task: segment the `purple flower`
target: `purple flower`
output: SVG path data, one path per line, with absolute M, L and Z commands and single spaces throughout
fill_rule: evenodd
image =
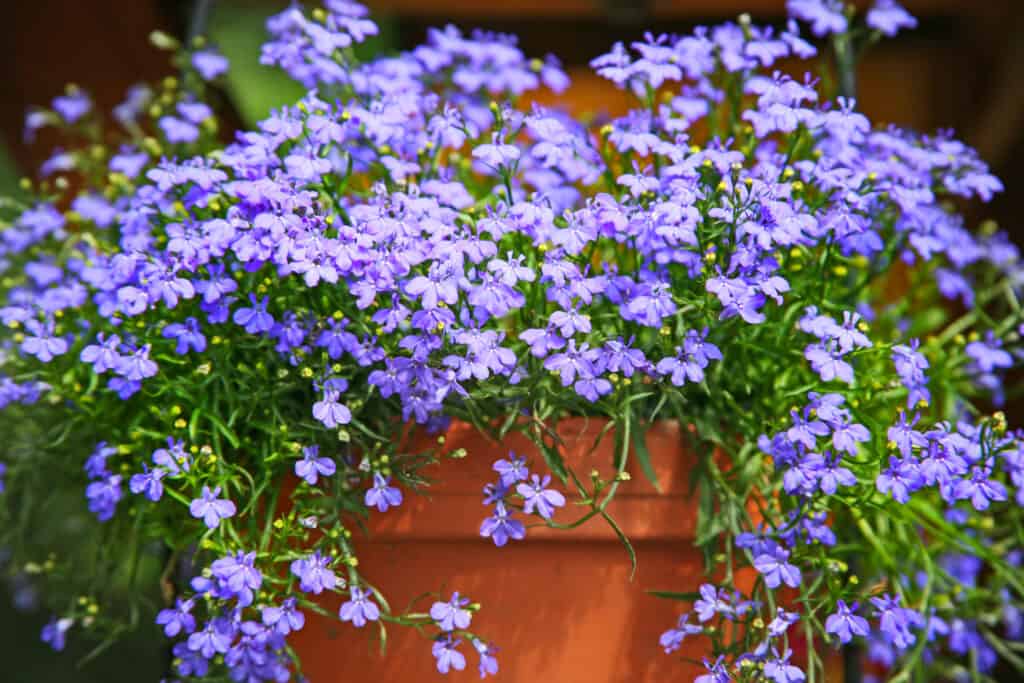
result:
M 350 586 L 350 599 L 342 604 L 339 611 L 339 616 L 342 621 L 348 621 L 357 627 L 361 627 L 370 621 L 377 621 L 380 616 L 379 608 L 372 599 L 370 591 L 364 590 L 357 586 Z
M 232 320 L 237 324 L 243 326 L 246 331 L 251 334 L 267 333 L 274 327 L 274 319 L 266 310 L 269 297 L 264 297 L 258 303 L 255 294 L 249 294 L 249 300 L 253 306 L 239 308 L 233 313 Z
M 926 624 L 924 617 L 915 610 L 901 606 L 899 597 L 894 597 L 888 594 L 871 598 L 871 602 L 876 608 L 875 616 L 879 618 L 879 629 L 898 650 L 905 650 L 914 645 L 917 637 L 911 632 L 911 628 L 923 628 Z
M 228 650 L 233 639 L 233 634 L 229 624 L 220 619 L 213 619 L 207 623 L 201 631 L 192 633 L 186 641 L 188 649 L 199 654 L 205 659 L 210 660 L 217 654 L 225 654 Z
M 517 485 L 516 492 L 524 498 L 524 513 L 529 514 L 535 513 L 545 519 L 551 519 L 557 507 L 564 506 L 566 501 L 563 495 L 556 490 L 546 488 L 551 480 L 550 475 L 545 475 L 542 480 L 538 475 L 534 474 L 531 479 L 531 483 L 521 483 Z
M 767 660 L 764 665 L 764 675 L 775 683 L 800 683 L 805 680 L 805 675 L 801 669 L 789 663 L 791 652 L 787 648 L 780 657 L 778 652 L 773 650 L 774 658 Z
M 66 353 L 68 349 L 68 344 L 66 340 L 54 335 L 54 324 L 51 320 L 44 324 L 36 319 L 31 319 L 25 322 L 25 328 L 28 333 L 21 344 L 21 350 L 30 355 L 34 356 L 43 363 L 47 363 L 55 357 Z
M 520 150 L 516 146 L 504 143 L 500 136 L 496 133 L 493 138 L 492 143 L 487 143 L 479 145 L 472 151 L 472 156 L 491 167 L 496 169 L 505 166 L 509 166 L 519 159 L 520 155 Z
M 101 374 L 114 369 L 120 364 L 122 357 L 118 352 L 118 348 L 121 342 L 120 336 L 113 334 L 108 337 L 101 331 L 97 336 L 97 343 L 85 346 L 80 355 L 80 361 L 93 365 L 94 373 Z
M 255 566 L 256 553 L 239 550 L 234 554 L 214 561 L 210 566 L 211 576 L 218 581 L 222 597 L 231 596 L 237 598 L 239 606 L 247 606 L 252 604 L 254 591 L 258 591 L 263 581 L 262 573 Z
M 270 606 L 264 606 L 261 610 L 261 616 L 263 624 L 271 628 L 280 635 L 285 636 L 292 632 L 300 630 L 305 626 L 305 616 L 297 607 L 295 597 L 289 597 L 284 600 L 280 607 Z
M 829 382 L 837 379 L 852 385 L 854 381 L 854 374 L 852 366 L 843 359 L 843 353 L 837 350 L 833 344 L 820 343 L 808 345 L 805 350 L 804 354 L 815 372 L 820 376 L 823 381 Z
M 896 445 L 901 455 L 906 458 L 912 454 L 914 448 L 922 448 L 928 443 L 924 435 L 913 428 L 917 423 L 920 416 L 915 414 L 909 422 L 906 413 L 900 409 L 898 422 L 887 430 L 887 437 L 889 441 Z
M 61 96 L 54 98 L 51 104 L 53 108 L 67 124 L 73 124 L 77 122 L 88 113 L 92 108 L 92 103 L 89 97 L 84 92 L 78 91 L 73 91 Z
M 325 590 L 333 590 L 337 582 L 337 578 L 335 574 L 329 567 L 332 561 L 331 557 L 322 555 L 318 550 L 307 557 L 294 560 L 290 565 L 290 569 L 293 575 L 300 579 L 300 589 L 306 592 L 311 592 L 318 595 Z
M 340 391 L 327 388 L 324 392 L 322 399 L 313 405 L 313 416 L 327 428 L 332 429 L 340 425 L 348 424 L 351 420 L 351 413 L 348 407 L 339 402 Z
M 318 457 L 319 448 L 316 444 L 303 448 L 302 459 L 295 463 L 294 470 L 296 475 L 312 486 L 316 484 L 319 476 L 329 477 L 334 475 L 336 471 L 336 464 L 330 457 Z
M 469 604 L 469 598 L 462 597 L 456 590 L 448 602 L 434 602 L 430 610 L 430 617 L 436 622 L 442 631 L 450 632 L 456 629 L 468 629 L 472 616 L 471 612 L 464 607 Z
M 830 615 L 826 621 L 826 632 L 837 636 L 842 644 L 848 643 L 856 636 L 867 637 L 870 630 L 867 620 L 855 614 L 859 604 L 855 603 L 850 607 L 842 600 L 838 600 L 836 612 Z
M 122 357 L 115 371 L 126 380 L 131 381 L 139 381 L 156 375 L 158 371 L 158 365 L 148 357 L 151 349 L 150 345 L 147 344 L 128 355 Z
M 134 494 L 144 494 L 151 502 L 157 502 L 163 496 L 163 486 L 161 479 L 165 476 L 166 471 L 160 468 L 155 468 L 151 470 L 143 463 L 143 473 L 134 474 L 129 481 L 129 489 Z
M 889 468 L 880 473 L 876 480 L 876 487 L 882 493 L 888 493 L 897 501 L 904 504 L 909 500 L 910 494 L 920 488 L 924 482 L 918 463 L 908 458 L 901 460 L 890 457 Z
M 693 354 L 688 353 L 681 347 L 676 347 L 676 356 L 664 358 L 657 363 L 655 367 L 656 372 L 664 377 L 669 377 L 672 384 L 679 387 L 684 386 L 687 381 L 699 383 L 704 380 L 704 369 Z
M 443 674 L 447 674 L 452 669 L 459 671 L 465 670 L 466 662 L 464 655 L 455 649 L 462 641 L 454 638 L 450 635 L 442 635 L 435 640 L 432 646 L 432 653 L 436 660 L 436 666 L 438 671 Z
M 855 456 L 857 453 L 857 444 L 870 441 L 870 433 L 867 428 L 860 424 L 849 424 L 845 420 L 832 425 L 833 432 L 832 437 L 833 447 L 838 451 L 842 451 Z
M 976 368 L 985 373 L 990 373 L 1000 369 L 1010 368 L 1013 364 L 1012 355 L 1001 348 L 1002 342 L 989 332 L 985 341 L 976 341 L 968 343 L 965 349 L 966 355 L 973 360 Z
M 88 509 L 95 514 L 100 521 L 107 521 L 113 516 L 117 504 L 123 495 L 121 487 L 122 476 L 118 475 L 110 475 L 93 482 L 88 485 L 85 492 L 88 503 Z
M 193 53 L 191 60 L 192 65 L 203 79 L 207 81 L 211 81 L 228 71 L 229 65 L 228 59 L 213 48 L 208 48 Z
M 754 559 L 754 567 L 763 575 L 768 588 L 775 589 L 782 583 L 793 588 L 799 587 L 801 580 L 801 573 L 799 568 L 788 562 L 790 552 L 780 547 L 776 547 L 773 553 L 761 554 Z
M 821 37 L 831 33 L 840 34 L 846 32 L 848 23 L 843 13 L 843 5 L 841 0 L 787 0 L 786 6 L 789 16 L 811 23 L 811 32 L 816 36 Z
M 190 634 L 195 631 L 196 624 L 195 619 L 191 613 L 194 604 L 191 599 L 185 600 L 178 598 L 175 603 L 175 607 L 162 610 L 157 614 L 156 623 L 162 627 L 167 638 L 174 638 L 180 633 Z
M 732 679 L 728 672 L 725 660 L 724 655 L 720 655 L 715 662 L 709 662 L 706 658 L 702 661 L 707 672 L 694 678 L 694 683 L 729 683 Z
M 733 603 L 728 593 L 724 588 L 720 590 L 711 584 L 701 584 L 699 591 L 700 597 L 693 604 L 699 621 L 703 623 L 711 619 L 717 614 L 724 616 L 731 619 L 738 612 L 737 607 Z
M 816 419 L 808 419 L 800 415 L 795 409 L 790 412 L 793 425 L 786 432 L 786 437 L 792 444 L 799 444 L 810 451 L 817 447 L 817 438 L 829 434 L 829 427 L 823 422 Z M 805 409 L 805 413 L 810 412 Z
M 175 476 L 189 471 L 191 464 L 191 456 L 186 450 L 182 441 L 167 437 L 167 448 L 156 449 L 151 456 L 153 463 L 166 471 L 170 475 Z
M 894 36 L 903 28 L 916 28 L 917 20 L 910 13 L 894 0 L 876 0 L 873 6 L 866 15 L 866 22 L 868 26 L 890 37 Z
M 490 537 L 496 546 L 501 547 L 505 545 L 509 539 L 520 540 L 525 537 L 525 528 L 522 522 L 512 518 L 512 513 L 507 510 L 504 503 L 500 500 L 495 503 L 495 509 L 493 514 L 485 519 L 481 525 L 480 534 L 484 538 Z
M 690 613 L 684 613 L 679 618 L 675 627 L 662 633 L 659 639 L 659 643 L 664 650 L 666 654 L 672 653 L 679 648 L 686 637 L 702 633 L 704 628 L 697 624 L 689 624 Z
M 791 625 L 795 624 L 800 618 L 799 614 L 785 611 L 782 607 L 779 607 L 775 616 L 768 626 L 768 633 L 770 637 L 779 637 L 785 633 Z
M 162 337 L 176 340 L 175 352 L 180 355 L 187 354 L 190 348 L 199 354 L 205 351 L 207 343 L 205 336 L 201 333 L 198 321 L 193 317 L 189 317 L 182 323 L 173 323 L 165 327 L 162 333 Z
M 66 634 L 73 624 L 73 620 L 69 618 L 64 618 L 58 619 L 54 616 L 43 628 L 41 632 L 41 638 L 42 642 L 46 643 L 55 651 L 63 651 L 66 645 Z
M 396 507 L 402 504 L 403 498 L 401 490 L 396 487 L 390 486 L 391 476 L 386 477 L 380 473 L 374 473 L 373 480 L 373 486 L 365 492 L 364 503 L 369 507 L 376 507 L 379 512 L 385 512 L 391 507 Z
M 826 451 L 816 463 L 818 485 L 823 492 L 832 496 L 837 490 L 839 486 L 853 486 L 857 484 L 857 480 L 854 474 L 848 469 L 840 466 L 841 457 L 839 453 L 833 454 Z
M 961 479 L 954 488 L 954 497 L 958 500 L 970 500 L 974 508 L 979 511 L 987 510 L 992 501 L 1007 501 L 1007 491 L 1003 484 L 990 478 L 992 471 L 991 467 L 974 467 L 969 478 Z
M 499 667 L 495 655 L 498 650 L 495 646 L 490 645 L 479 639 L 472 639 L 472 644 L 476 650 L 479 656 L 479 669 L 480 677 L 484 678 L 488 675 L 497 675 Z
M 236 512 L 235 504 L 228 499 L 217 498 L 221 492 L 221 487 L 219 486 L 212 490 L 204 484 L 201 497 L 192 501 L 190 505 L 190 514 L 196 518 L 202 518 L 207 527 L 212 529 L 217 527 L 221 520 L 234 516 Z
M 493 466 L 494 471 L 499 474 L 502 486 L 506 487 L 510 487 L 516 483 L 527 479 L 529 475 L 529 471 L 526 465 L 526 458 L 523 456 L 516 456 L 514 452 L 509 452 L 508 460 L 502 459 L 497 460 Z

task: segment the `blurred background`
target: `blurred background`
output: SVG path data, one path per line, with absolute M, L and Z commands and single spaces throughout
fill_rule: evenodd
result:
M 233 63 L 224 94 L 229 105 L 224 131 L 252 124 L 272 108 L 299 98 L 302 89 L 257 61 L 266 18 L 289 4 L 282 0 L 5 0 L 0 30 L 0 182 L 0 195 L 14 191 L 19 177 L 33 172 L 58 142 L 44 135 L 31 146 L 22 137 L 24 114 L 31 105 L 47 104 L 70 81 L 91 92 L 100 109 L 110 111 L 132 84 L 174 74 L 166 54 L 151 47 L 147 38 L 155 28 L 183 38 L 200 25 Z M 918 29 L 881 42 L 860 65 L 858 92 L 860 107 L 875 123 L 896 123 L 928 131 L 950 127 L 981 152 L 1008 189 L 989 206 L 978 208 L 977 218 L 993 218 L 1021 244 L 1024 234 L 1011 205 L 1017 189 L 1024 188 L 1024 0 L 900 0 L 921 21 Z M 370 49 L 389 52 L 413 47 L 424 38 L 427 27 L 453 23 L 465 29 L 477 27 L 517 34 L 527 55 L 557 54 L 575 83 L 557 102 L 577 112 L 621 112 L 629 105 L 624 95 L 588 72 L 587 63 L 617 40 L 637 39 L 645 32 L 687 32 L 695 26 L 732 19 L 746 11 L 757 21 L 783 24 L 785 0 L 365 0 L 383 30 Z M 0 680 L 9 683 L 143 683 L 158 681 L 168 662 L 162 639 L 153 627 L 99 655 L 83 668 L 75 665 L 89 650 L 73 644 L 59 657 L 37 642 L 46 616 L 31 610 L 32 597 L 22 586 L 0 586 Z

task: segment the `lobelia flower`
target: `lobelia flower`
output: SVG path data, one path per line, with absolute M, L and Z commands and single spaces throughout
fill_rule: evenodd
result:
M 174 323 L 165 327 L 162 333 L 163 337 L 176 340 L 175 354 L 185 355 L 191 349 L 198 353 L 205 351 L 207 343 L 205 336 L 201 333 L 198 321 L 193 317 L 189 317 L 182 323 Z
M 261 607 L 261 619 L 263 624 L 282 636 L 286 636 L 290 633 L 301 630 L 305 624 L 305 615 L 297 608 L 297 601 L 293 596 L 284 600 L 280 607 L 270 606 Z
M 186 641 L 188 650 L 192 652 L 197 653 L 207 660 L 211 659 L 217 654 L 225 654 L 230 647 L 234 635 L 229 625 L 223 619 L 212 619 L 199 631 L 191 634 Z
M 295 463 L 294 470 L 296 475 L 304 480 L 311 486 L 316 485 L 319 476 L 330 477 L 336 473 L 336 464 L 330 457 L 318 457 L 319 446 L 314 445 L 303 448 L 302 459 Z
M 1005 486 L 1001 482 L 991 479 L 992 469 L 990 465 L 983 467 L 973 467 L 970 478 L 965 478 L 956 483 L 952 495 L 958 500 L 970 500 L 973 507 L 979 511 L 987 510 L 992 501 L 1006 501 L 1008 496 Z
M 236 309 L 232 317 L 233 322 L 244 327 L 245 331 L 251 334 L 268 333 L 274 326 L 274 318 L 266 310 L 269 298 L 265 296 L 258 302 L 255 294 L 249 294 L 251 306 Z
M 151 349 L 150 345 L 146 344 L 140 348 L 133 351 L 131 355 L 123 356 L 114 371 L 128 381 L 133 381 L 137 382 L 156 375 L 158 371 L 158 365 L 148 357 Z
M 764 665 L 764 675 L 775 683 L 800 683 L 805 680 L 805 675 L 801 669 L 789 662 L 792 653 L 788 648 L 780 655 L 774 648 L 772 652 L 774 657 L 767 660 Z
M 432 648 L 432 653 L 436 660 L 436 666 L 438 671 L 443 674 L 447 674 L 451 670 L 461 671 L 465 669 L 466 665 L 465 656 L 456 649 L 462 640 L 454 638 L 450 635 L 442 635 L 437 637 L 433 643 Z
M 27 354 L 34 356 L 43 363 L 49 363 L 54 357 L 62 355 L 68 351 L 68 344 L 66 340 L 54 335 L 54 321 L 49 321 L 45 323 L 33 319 L 25 322 L 25 328 L 28 333 L 21 344 L 21 350 Z
M 322 399 L 314 403 L 312 410 L 313 417 L 330 429 L 349 423 L 352 417 L 348 407 L 339 402 L 340 391 L 331 389 L 324 390 Z
M 98 374 L 102 374 L 108 371 L 113 370 L 120 364 L 122 357 L 118 352 L 121 342 L 120 336 L 114 334 L 107 336 L 101 331 L 96 338 L 97 343 L 85 346 L 80 355 L 80 360 L 93 366 L 93 371 Z
M 59 652 L 64 650 L 66 645 L 66 633 L 72 626 L 74 622 L 69 618 L 60 618 L 52 617 L 48 623 L 42 629 L 40 639 L 54 650 Z
M 335 573 L 328 567 L 332 562 L 332 558 L 324 555 L 317 551 L 307 557 L 294 560 L 290 566 L 290 570 L 293 575 L 300 579 L 300 589 L 306 592 L 311 592 L 318 595 L 325 590 L 333 590 L 338 581 Z
M 850 607 L 842 600 L 838 600 L 836 606 L 836 612 L 828 616 L 826 623 L 826 632 L 837 636 L 842 645 L 848 643 L 856 636 L 867 637 L 870 631 L 867 620 L 855 614 L 858 607 L 856 602 Z
M 707 658 L 703 658 L 703 664 L 707 672 L 694 678 L 694 683 L 729 683 L 732 679 L 727 669 L 727 665 L 725 661 L 724 655 L 720 655 L 714 662 L 710 662 Z
M 201 496 L 190 503 L 190 513 L 193 517 L 202 519 L 207 527 L 211 529 L 216 528 L 222 520 L 234 516 L 236 512 L 235 504 L 231 500 L 224 498 L 218 498 L 221 492 L 220 485 L 211 490 L 208 485 L 204 485 Z
M 699 593 L 700 597 L 692 604 L 697 614 L 698 620 L 702 623 L 712 619 L 716 614 L 731 619 L 747 610 L 748 605 L 744 603 L 738 603 L 733 599 L 737 596 L 730 596 L 725 588 L 717 589 L 714 585 L 705 583 L 700 586 Z
M 373 486 L 365 492 L 364 503 L 369 507 L 376 507 L 379 512 L 385 512 L 391 507 L 396 507 L 402 504 L 403 498 L 401 490 L 396 487 L 390 486 L 391 476 L 386 477 L 379 473 L 374 473 L 373 480 Z
M 890 37 L 895 36 L 902 28 L 916 28 L 917 20 L 899 4 L 894 0 L 875 0 L 874 4 L 865 17 L 868 26 Z
M 203 79 L 210 82 L 228 71 L 229 65 L 228 59 L 213 48 L 207 48 L 193 53 L 190 60 L 192 65 Z
M 355 626 L 360 628 L 370 621 L 377 621 L 380 617 L 380 611 L 377 605 L 373 602 L 371 592 L 356 586 L 350 586 L 350 599 L 342 604 L 339 611 L 339 616 L 342 621 L 349 621 Z
M 430 610 L 430 616 L 438 625 L 442 631 L 450 632 L 456 629 L 468 629 L 472 616 L 471 612 L 464 607 L 470 603 L 468 598 L 462 597 L 456 590 L 448 602 L 434 602 Z
M 151 458 L 154 464 L 166 471 L 170 476 L 176 476 L 191 469 L 192 456 L 185 450 L 184 442 L 167 437 L 167 448 L 156 449 L 152 454 Z M 114 449 L 109 449 L 115 453 Z
M 525 527 L 521 521 L 512 518 L 512 514 L 500 499 L 495 504 L 495 511 L 481 523 L 480 535 L 486 538 L 490 537 L 496 546 L 501 547 L 505 545 L 509 539 L 520 540 L 525 537 Z
M 659 643 L 667 655 L 678 649 L 686 637 L 703 633 L 703 627 L 699 625 L 689 623 L 690 613 L 684 613 L 679 618 L 675 627 L 662 633 L 659 639 Z
M 1001 348 L 1002 342 L 989 332 L 984 341 L 974 341 L 967 344 L 964 350 L 967 356 L 973 360 L 976 367 L 982 372 L 989 373 L 1002 369 L 1010 368 L 1013 364 L 1012 356 L 1006 351 Z
M 161 610 L 156 617 L 156 624 L 162 626 L 165 635 L 171 639 L 181 633 L 190 634 L 195 631 L 196 624 L 195 617 L 190 613 L 195 603 L 190 599 L 184 600 L 177 597 L 174 607 Z
M 525 456 L 516 456 L 514 452 L 510 451 L 507 460 L 503 459 L 497 460 L 493 466 L 493 470 L 498 473 L 500 477 L 501 485 L 507 488 L 512 486 L 518 482 L 526 480 L 529 475 L 529 471 L 526 465 L 526 460 Z
M 151 470 L 143 463 L 143 472 L 134 474 L 129 481 L 129 490 L 134 494 L 144 494 L 150 501 L 155 502 L 159 501 L 163 494 L 163 485 L 161 481 L 167 471 L 160 468 L 155 468 Z
M 852 366 L 843 359 L 843 352 L 836 349 L 834 343 L 823 343 L 807 345 L 804 354 L 810 363 L 813 370 L 820 376 L 823 381 L 829 382 L 837 379 L 851 385 L 854 383 L 854 374 Z
M 52 104 L 53 109 L 58 113 L 65 123 L 70 124 L 76 123 L 92 110 L 92 103 L 88 95 L 78 89 L 53 99 Z
M 801 580 L 801 573 L 798 567 L 788 562 L 790 552 L 780 547 L 776 547 L 773 553 L 767 553 L 759 555 L 754 559 L 754 566 L 765 579 L 765 584 L 773 590 L 783 583 L 793 588 L 799 587 Z
M 911 632 L 911 628 L 924 628 L 926 624 L 924 617 L 914 610 L 900 606 L 900 598 L 886 595 L 871 598 L 871 602 L 876 608 L 875 616 L 879 618 L 879 629 L 898 650 L 905 650 L 913 646 L 916 641 L 916 636 Z
M 220 583 L 222 597 L 231 596 L 237 599 L 239 607 L 244 607 L 252 604 L 255 591 L 259 591 L 263 578 L 261 572 L 254 566 L 257 553 L 239 550 L 233 555 L 218 559 L 211 564 L 210 571 L 212 577 Z
M 788 631 L 789 627 L 796 623 L 800 618 L 799 614 L 785 611 L 783 608 L 779 607 L 775 616 L 768 626 L 768 633 L 770 637 L 779 637 Z
M 529 514 L 535 513 L 545 519 L 551 519 L 556 508 L 564 506 L 566 502 L 564 496 L 556 490 L 546 488 L 551 480 L 551 476 L 545 475 L 542 480 L 539 475 L 533 474 L 530 483 L 519 483 L 516 488 L 517 493 L 524 497 L 524 513 Z
M 123 496 L 121 485 L 122 477 L 118 475 L 111 475 L 103 477 L 87 486 L 85 493 L 88 503 L 88 509 L 95 514 L 99 521 L 106 521 L 113 517 L 117 504 Z
M 484 678 L 489 675 L 497 675 L 499 667 L 497 659 L 495 656 L 498 650 L 495 646 L 488 644 L 481 640 L 475 638 L 470 641 L 479 655 L 479 669 L 480 677 Z

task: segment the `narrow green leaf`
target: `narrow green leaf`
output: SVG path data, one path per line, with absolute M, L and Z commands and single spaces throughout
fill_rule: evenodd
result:
M 632 438 L 635 453 L 644 474 L 657 491 L 661 492 L 661 488 L 657 479 L 657 476 L 651 463 L 651 458 L 650 453 L 646 445 L 646 429 L 641 429 L 638 424 L 638 428 L 633 431 Z
M 631 565 L 630 580 L 633 581 L 637 567 L 637 559 L 635 550 L 625 534 L 615 521 L 606 511 L 602 510 L 601 515 L 608 523 L 616 534 L 626 549 L 630 557 Z

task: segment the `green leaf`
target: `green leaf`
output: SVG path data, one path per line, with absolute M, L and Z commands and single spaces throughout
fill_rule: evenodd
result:
M 637 567 L 637 559 L 635 550 L 625 534 L 610 515 L 606 511 L 602 510 L 600 514 L 606 520 L 625 547 L 630 557 L 631 565 L 630 580 L 633 581 Z
M 632 438 L 634 449 L 642 470 L 644 474 L 657 491 L 661 492 L 661 488 L 657 479 L 657 476 L 651 463 L 650 453 L 646 445 L 646 429 L 636 428 L 632 434 Z
M 696 600 L 700 597 L 699 593 L 693 592 L 682 592 L 658 590 L 648 590 L 647 593 L 654 596 L 666 599 L 688 602 L 692 602 Z
M 550 445 L 544 441 L 543 436 L 539 436 L 535 442 L 540 450 L 543 457 L 549 468 L 561 481 L 564 485 L 568 483 L 568 472 L 565 466 L 564 461 L 556 445 L 554 446 Z

